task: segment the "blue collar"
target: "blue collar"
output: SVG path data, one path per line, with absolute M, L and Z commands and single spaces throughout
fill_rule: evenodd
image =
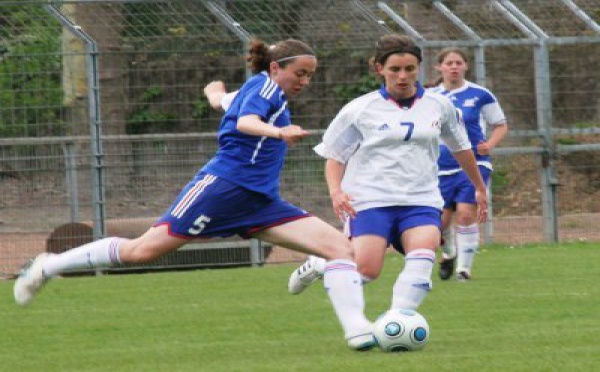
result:
M 416 100 L 422 98 L 425 92 L 425 90 L 421 84 L 418 81 L 416 84 L 417 90 L 415 95 L 407 99 L 403 99 L 398 101 L 391 97 L 387 91 L 384 84 L 382 84 L 379 90 L 380 94 L 382 95 L 384 99 L 389 100 L 395 103 L 402 108 L 411 108 Z

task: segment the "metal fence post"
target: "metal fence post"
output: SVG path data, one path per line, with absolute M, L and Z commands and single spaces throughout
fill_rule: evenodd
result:
M 62 147 L 65 158 L 65 164 L 66 186 L 69 198 L 71 222 L 76 222 L 80 220 L 79 213 L 79 206 L 78 202 L 79 198 L 78 181 L 77 171 L 74 158 L 74 143 L 69 141 L 70 142 L 63 143 Z
M 94 40 L 77 25 L 75 24 L 54 5 L 47 5 L 43 7 L 72 33 L 84 42 L 87 52 L 86 56 L 87 72 L 88 94 L 88 103 L 92 160 L 92 181 L 93 215 L 93 239 L 96 240 L 106 236 L 105 223 L 105 217 L 104 182 L 103 177 L 104 171 L 102 141 L 101 137 L 102 133 L 99 82 L 98 49 Z

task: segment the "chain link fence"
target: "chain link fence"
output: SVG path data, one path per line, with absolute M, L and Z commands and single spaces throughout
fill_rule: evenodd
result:
M 283 197 L 339 226 L 331 210 L 323 174 L 323 162 L 311 150 L 341 105 L 380 84 L 367 68 L 377 37 L 390 32 L 412 35 L 423 48 L 422 81 L 434 80 L 435 54 L 445 46 L 462 46 L 471 57 L 468 79 L 489 87 L 498 97 L 509 120 L 510 135 L 495 153 L 495 170 L 492 180 L 493 215 L 483 234 L 486 241 L 509 244 L 580 239 L 599 240 L 600 232 L 594 224 L 600 210 L 600 73 L 594 67 L 600 57 L 600 5 L 597 0 L 499 1 L 343 1 L 157 0 L 89 1 L 3 1 L 0 6 L 0 273 L 14 274 L 23 260 L 45 250 L 59 251 L 109 234 L 135 238 L 167 208 L 180 189 L 215 152 L 219 113 L 211 111 L 201 92 L 206 82 L 222 79 L 231 90 L 240 86 L 248 75 L 243 58 L 248 40 L 254 36 L 271 43 L 291 37 L 306 41 L 314 47 L 319 57 L 319 70 L 307 92 L 290 104 L 295 123 L 311 130 L 311 137 L 291 150 L 282 179 Z M 152 266 L 157 267 L 246 264 L 295 260 L 300 257 L 277 247 L 258 247 L 237 238 L 187 246 Z

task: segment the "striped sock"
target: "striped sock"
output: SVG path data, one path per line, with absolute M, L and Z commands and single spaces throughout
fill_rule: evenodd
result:
M 392 309 L 400 308 L 403 309 L 416 310 L 420 305 L 428 293 L 432 288 L 431 276 L 433 267 L 435 260 L 435 252 L 430 249 L 414 249 L 405 256 L 405 264 L 404 268 L 397 278 L 393 288 Z
M 474 258 L 479 246 L 480 233 L 478 224 L 473 224 L 468 226 L 463 226 L 457 225 L 456 241 L 457 249 L 457 266 L 456 271 L 457 273 L 463 271 L 470 275 L 473 264 Z
M 44 264 L 43 270 L 45 277 L 51 277 L 71 270 L 86 269 L 91 269 L 114 266 L 120 263 L 119 250 L 120 238 L 111 237 L 99 240 L 64 252 L 60 254 L 50 255 L 46 260 Z
M 370 328 L 370 323 L 364 315 L 364 307 L 365 307 L 361 277 L 357 270 L 357 266 L 353 261 L 342 259 L 327 261 L 323 278 L 325 287 L 335 311 L 345 333 L 346 338 L 353 337 L 364 332 Z

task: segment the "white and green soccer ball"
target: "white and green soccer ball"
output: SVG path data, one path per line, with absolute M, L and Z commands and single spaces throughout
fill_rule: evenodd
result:
M 422 349 L 428 343 L 429 337 L 429 326 L 425 318 L 417 312 L 411 310 L 399 309 L 391 309 L 381 315 L 374 324 L 373 333 L 382 352 L 397 352 L 414 351 Z

